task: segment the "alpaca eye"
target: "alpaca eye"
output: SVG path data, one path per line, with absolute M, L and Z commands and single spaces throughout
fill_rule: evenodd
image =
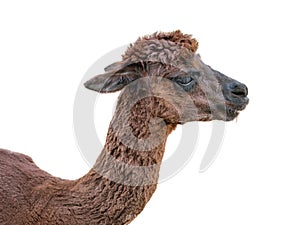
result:
M 192 84 L 194 80 L 193 79 L 192 77 L 177 77 L 175 80 L 175 82 L 184 87 L 186 87 Z
M 188 92 L 189 91 L 193 88 L 193 84 L 195 83 L 194 79 L 190 76 L 185 76 L 181 77 L 177 77 L 173 79 L 172 80 L 176 82 L 179 85 L 186 91 Z

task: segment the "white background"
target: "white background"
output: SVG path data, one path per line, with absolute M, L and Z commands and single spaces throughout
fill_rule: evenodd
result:
M 139 36 L 159 31 L 169 31 L 180 29 L 186 33 L 192 34 L 200 41 L 199 52 L 205 62 L 214 68 L 246 84 L 249 89 L 250 104 L 237 120 L 227 124 L 225 137 L 220 154 L 215 163 L 204 173 L 199 173 L 200 162 L 209 137 L 210 123 L 201 124 L 198 149 L 191 161 L 177 176 L 159 185 L 158 189 L 142 213 L 132 224 L 197 224 L 210 225 L 229 224 L 233 225 L 260 224 L 299 224 L 300 193 L 299 112 L 299 95 L 298 91 L 300 39 L 299 24 L 300 19 L 298 1 L 155 1 L 13 1 L 0 2 L 0 147 L 30 155 L 40 167 L 56 176 L 72 179 L 80 177 L 89 170 L 78 149 L 73 131 L 73 102 L 78 85 L 88 68 L 101 56 L 115 48 L 134 41 Z M 96 115 L 102 118 L 96 124 L 101 140 L 104 140 L 113 102 L 117 95 L 107 95 L 97 104 Z M 177 141 L 169 141 L 166 154 L 171 155 Z M 180 129 L 172 135 L 171 140 L 176 140 L 180 133 Z

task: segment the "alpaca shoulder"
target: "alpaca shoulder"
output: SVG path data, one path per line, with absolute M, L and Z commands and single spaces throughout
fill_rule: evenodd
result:
M 26 188 L 32 187 L 41 183 L 47 179 L 52 176 L 46 172 L 40 169 L 34 162 L 31 157 L 20 153 L 13 152 L 8 150 L 0 149 L 0 190 L 6 189 L 4 185 L 7 185 L 7 190 L 12 184 L 16 188 L 20 188 L 19 190 L 28 187 Z

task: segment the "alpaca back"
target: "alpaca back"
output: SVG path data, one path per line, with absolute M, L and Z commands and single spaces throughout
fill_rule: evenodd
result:
M 31 197 L 33 188 L 41 184 L 49 178 L 49 174 L 39 169 L 35 164 L 30 157 L 19 153 L 11 152 L 6 150 L 0 149 L 0 224 L 11 224 L 17 217 L 20 223 L 20 218 L 29 214 L 33 201 Z

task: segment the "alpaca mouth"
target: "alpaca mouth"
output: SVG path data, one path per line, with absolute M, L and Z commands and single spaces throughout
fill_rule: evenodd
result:
M 230 107 L 226 106 L 226 116 L 225 121 L 230 121 L 237 117 L 239 114 L 239 112 L 240 110 L 235 109 L 229 106 Z
M 233 104 L 229 102 L 226 102 L 226 116 L 225 121 L 230 121 L 236 118 L 239 114 L 239 112 L 245 109 L 249 101 L 247 98 L 244 103 L 236 105 Z

